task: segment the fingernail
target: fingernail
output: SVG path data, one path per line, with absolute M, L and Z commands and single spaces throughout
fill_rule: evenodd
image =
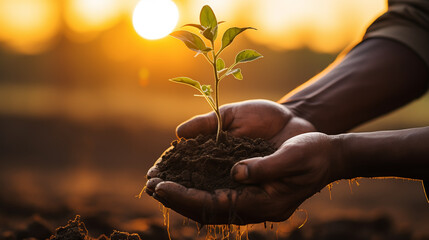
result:
M 247 179 L 248 177 L 248 169 L 247 165 L 242 163 L 239 163 L 233 167 L 232 176 L 234 180 L 239 181 L 243 181 Z

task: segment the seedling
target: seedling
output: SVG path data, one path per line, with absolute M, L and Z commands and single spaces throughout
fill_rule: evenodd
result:
M 212 9 L 207 4 L 201 9 L 200 16 L 200 24 L 187 24 L 182 27 L 193 27 L 198 29 L 200 34 L 211 43 L 208 47 L 204 40 L 198 35 L 188 31 L 182 30 L 172 32 L 170 35 L 184 42 L 187 47 L 193 51 L 197 52 L 196 56 L 203 55 L 207 61 L 213 66 L 215 88 L 214 93 L 214 100 L 212 96 L 213 91 L 210 85 L 203 85 L 199 82 L 188 77 L 178 77 L 170 79 L 170 81 L 187 85 L 196 89 L 201 93 L 194 96 L 204 97 L 217 116 L 217 130 L 216 141 L 219 141 L 219 137 L 222 129 L 222 117 L 219 110 L 219 82 L 226 77 L 231 75 L 238 80 L 242 80 L 243 76 L 240 68 L 235 68 L 238 64 L 252 61 L 262 57 L 262 55 L 255 50 L 247 49 L 240 51 L 235 58 L 235 62 L 228 67 L 225 66 L 225 62 L 220 56 L 224 49 L 232 43 L 236 36 L 248 29 L 257 29 L 250 27 L 243 27 L 245 28 L 234 27 L 227 29 L 222 36 L 221 47 L 217 52 L 215 49 L 215 43 L 218 33 L 218 27 L 223 21 L 218 22 Z

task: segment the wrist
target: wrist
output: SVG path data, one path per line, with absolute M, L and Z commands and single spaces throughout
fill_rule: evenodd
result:
M 428 164 L 427 157 L 429 153 L 427 146 L 429 139 L 429 126 L 424 128 L 406 129 L 402 130 L 384 131 L 364 133 L 351 133 L 339 135 L 341 145 L 341 151 L 343 166 L 343 178 L 349 179 L 359 177 L 395 177 L 419 179 L 423 179 L 422 177 L 427 175 Z
M 346 136 L 346 134 L 342 134 L 338 135 L 329 135 L 330 140 L 332 148 L 331 165 L 331 182 L 332 182 L 344 179 L 348 179 L 353 178 L 351 173 L 347 155 L 347 150 L 345 146 Z

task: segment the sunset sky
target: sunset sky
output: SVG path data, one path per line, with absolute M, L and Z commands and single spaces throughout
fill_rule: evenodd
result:
M 384 0 L 364 0 L 356 1 L 326 0 L 322 1 L 312 0 L 297 1 L 291 0 L 272 0 L 268 1 L 256 0 L 249 1 L 241 0 L 230 1 L 224 0 L 211 1 L 205 0 L 174 0 L 179 10 L 179 21 L 177 26 L 198 20 L 199 9 L 205 4 L 209 4 L 221 20 L 227 21 L 226 25 L 250 25 L 259 29 L 258 34 L 249 35 L 252 41 L 266 45 L 276 49 L 294 49 L 306 47 L 316 51 L 335 53 L 342 49 L 354 39 L 359 36 L 369 23 L 386 8 Z M 3 28 L 0 32 L 0 44 L 18 53 L 29 54 L 36 54 L 56 46 L 59 36 L 64 35 L 72 41 L 77 42 L 87 42 L 95 39 L 103 32 L 113 27 L 123 20 L 131 25 L 132 14 L 138 0 L 66 0 L 62 1 L 50 0 L 0 0 L 0 24 Z
M 257 29 L 243 32 L 221 55 L 227 66 L 232 63 L 237 53 L 244 49 L 254 49 L 265 57 L 242 65 L 243 82 L 230 77 L 223 80 L 220 89 L 220 104 L 253 99 L 264 99 L 276 101 L 320 72 L 332 63 L 341 51 L 359 40 L 370 23 L 387 9 L 387 1 L 379 0 L 0 0 L 0 188 L 0 210 L 3 197 L 17 206 L 33 206 L 37 215 L 40 204 L 49 209 L 61 208 L 63 203 L 74 212 L 111 212 L 117 218 L 119 212 L 125 216 L 156 216 L 161 219 L 157 203 L 148 197 L 139 202 L 133 197 L 144 186 L 146 171 L 175 138 L 175 127 L 186 119 L 212 110 L 203 99 L 194 97 L 196 90 L 167 81 L 173 77 L 185 76 L 198 80 L 203 84 L 213 84 L 213 66 L 209 66 L 202 55 L 197 56 L 178 40 L 169 36 L 161 37 L 187 23 L 198 23 L 200 10 L 205 5 L 211 6 L 219 21 L 227 21 L 219 25 L 219 37 L 229 27 L 253 27 Z M 345 181 L 335 184 L 331 195 L 326 189 L 303 205 L 309 213 L 309 223 L 346 217 L 363 218 L 385 214 L 394 219 L 398 226 L 428 235 L 427 225 L 429 217 L 427 204 L 419 182 L 365 180 L 360 187 Z M 352 131 L 367 131 L 427 126 L 429 121 L 429 94 L 402 109 L 359 127 Z M 141 1 L 163 2 L 167 4 L 158 11 L 136 8 Z M 170 3 L 177 6 L 177 17 L 175 10 L 167 9 Z
M 252 48 L 262 53 L 264 59 L 243 68 L 244 82 L 225 81 L 222 86 L 221 104 L 251 98 L 278 99 L 328 66 L 339 52 L 359 40 L 367 26 L 387 8 L 385 0 L 326 0 L 322 1 L 312 0 L 297 1 L 291 0 L 233 0 L 166 0 L 162 1 L 150 0 L 0 0 L 0 52 L 3 56 L 0 66 L 0 112 L 29 115 L 65 115 L 80 119 L 94 119 L 108 117 L 138 116 L 165 127 L 171 127 L 191 116 L 209 110 L 203 101 L 196 100 L 190 90 L 169 83 L 167 79 L 178 76 L 187 76 L 206 81 L 210 70 L 205 61 L 198 57 L 177 40 L 168 36 L 152 40 L 145 39 L 137 33 L 140 26 L 150 32 L 161 30 L 163 36 L 187 23 L 198 23 L 201 6 L 208 4 L 212 7 L 219 21 L 227 21 L 219 26 L 221 33 L 230 27 L 254 27 L 258 31 L 246 31 L 222 54 L 227 64 L 241 49 Z M 177 6 L 176 13 L 163 6 L 156 10 L 146 12 L 137 9 L 138 2 L 166 2 Z M 189 107 L 184 108 L 179 105 L 178 99 Z

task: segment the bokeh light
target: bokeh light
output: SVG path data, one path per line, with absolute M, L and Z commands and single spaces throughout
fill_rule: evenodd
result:
M 146 40 L 138 34 L 133 23 L 133 13 L 140 0 L 0 0 L 0 190 L 0 208 L 8 211 L 0 211 L 0 238 L 14 238 L 4 225 L 16 223 L 20 234 L 26 232 L 24 218 L 35 215 L 48 216 L 54 225 L 49 229 L 68 223 L 59 218 L 78 213 L 100 228 L 157 234 L 164 229 L 157 202 L 147 196 L 137 201 L 133 196 L 138 194 L 146 181 L 145 172 L 176 137 L 175 127 L 192 116 L 210 111 L 210 107 L 203 100 L 193 97 L 194 89 L 176 86 L 167 80 L 172 77 L 188 76 L 205 84 L 212 84 L 212 68 L 201 55 L 197 56 L 179 41 L 171 37 L 154 40 Z M 230 27 L 256 27 L 258 31 L 245 31 L 221 54 L 227 65 L 233 62 L 236 53 L 243 49 L 252 48 L 264 55 L 262 60 L 242 66 L 246 81 L 224 80 L 221 85 L 221 104 L 251 99 L 277 100 L 328 66 L 342 49 L 360 38 L 369 24 L 386 9 L 387 0 L 268 0 L 167 0 L 176 4 L 180 14 L 178 22 L 171 25 L 161 36 L 188 23 L 198 23 L 201 6 L 208 5 L 213 9 L 219 21 L 227 21 L 220 25 L 216 48 L 219 49 L 223 32 Z M 308 211 L 309 220 L 302 230 L 311 234 L 311 224 L 328 224 L 346 218 L 372 226 L 372 222 L 361 221 L 383 213 L 397 223 L 373 222 L 388 234 L 388 229 L 403 231 L 402 238 L 413 235 L 418 239 L 426 239 L 417 234 L 429 236 L 429 210 L 420 182 L 362 179 L 361 186 L 343 181 L 334 184 L 332 194 L 325 189 L 300 207 Z M 367 131 L 427 126 L 429 121 L 429 94 L 404 108 L 360 127 L 353 131 Z M 171 228 L 173 235 L 186 235 L 186 239 L 196 239 L 194 225 L 185 225 L 179 215 Z M 296 215 L 279 230 L 274 229 L 271 239 L 283 238 L 302 223 L 303 216 Z M 167 8 L 148 21 L 157 30 L 165 27 L 155 25 L 166 20 Z M 315 225 L 322 229 L 340 229 L 332 225 Z M 267 235 L 267 230 L 261 225 L 262 234 Z M 186 27 L 186 29 L 197 33 L 198 29 Z M 134 15 L 148 17 L 145 12 Z M 143 239 L 159 239 L 150 235 Z M 158 3 L 166 0 L 151 0 Z M 138 25 L 146 22 L 138 20 Z
M 152 40 L 162 38 L 168 35 L 174 29 L 177 24 L 179 17 L 179 12 L 177 7 L 173 1 L 167 0 L 142 0 L 137 4 L 133 13 L 133 25 L 137 33 L 144 38 Z
M 12 49 L 19 52 L 29 54 L 35 54 L 47 49 L 58 32 L 60 25 L 60 13 L 57 1 L 47 0 L 14 0 L 12 1 L 0 0 L 0 42 L 4 42 Z
M 286 50 L 308 48 L 316 52 L 331 53 L 336 53 L 361 36 L 364 30 L 374 18 L 387 9 L 386 0 L 366 0 L 356 1 L 326 0 L 322 2 L 311 0 L 298 1 L 290 0 L 253 1 L 237 0 L 232 2 L 227 0 L 191 0 L 184 2 L 179 1 L 175 4 L 170 0 L 69 0 L 62 1 L 48 0 L 0 0 L 0 24 L 3 28 L 0 32 L 0 42 L 19 53 L 32 54 L 40 53 L 54 45 L 57 36 L 64 34 L 70 40 L 74 42 L 89 42 L 102 33 L 117 26 L 121 23 L 132 25 L 137 33 L 147 39 L 156 39 L 164 37 L 176 27 L 178 21 L 182 24 L 193 22 L 197 24 L 199 11 L 203 5 L 208 4 L 214 9 L 219 19 L 227 21 L 221 28 L 233 26 L 252 26 L 258 28 L 258 34 L 243 33 L 251 40 L 256 43 L 265 45 L 276 50 Z M 180 20 L 177 5 L 180 11 Z
M 256 14 L 250 14 L 246 21 L 259 29 L 258 34 L 249 34 L 249 38 L 257 42 L 268 46 L 274 49 L 286 50 L 304 48 L 308 48 L 314 51 L 319 52 L 332 53 L 340 51 L 349 44 L 359 38 L 374 18 L 387 9 L 386 1 L 375 1 L 371 0 L 353 1 L 329 0 L 321 1 L 307 0 L 303 1 L 285 0 L 272 0 L 269 5 L 263 1 L 257 1 L 253 3 L 250 11 Z
M 64 12 L 64 19 L 67 26 L 70 31 L 67 35 L 71 40 L 81 42 L 89 41 L 101 31 L 109 29 L 118 23 L 123 13 L 123 9 L 121 1 L 113 0 L 67 0 Z

